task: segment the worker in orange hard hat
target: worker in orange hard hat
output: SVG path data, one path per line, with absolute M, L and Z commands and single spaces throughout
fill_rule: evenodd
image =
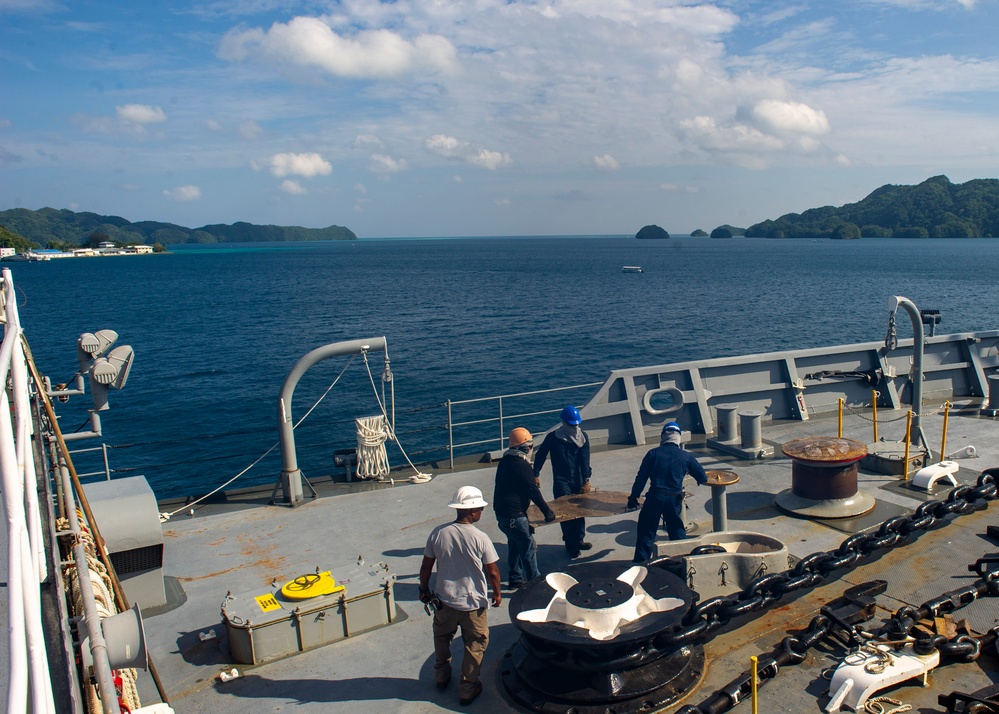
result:
M 511 589 L 516 589 L 539 575 L 537 560 L 537 546 L 533 534 L 535 529 L 528 523 L 527 508 L 531 502 L 535 503 L 544 515 L 547 522 L 555 521 L 556 516 L 544 499 L 534 477 L 531 459 L 533 448 L 533 437 L 526 428 L 518 427 L 510 431 L 507 450 L 497 466 L 493 504 L 499 527 L 507 537 L 509 566 L 508 585 Z

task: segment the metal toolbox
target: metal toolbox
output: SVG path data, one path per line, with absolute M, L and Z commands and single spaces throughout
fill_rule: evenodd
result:
M 236 663 L 259 664 L 331 643 L 393 622 L 397 619 L 394 595 L 394 575 L 388 572 L 387 566 L 348 565 L 330 569 L 334 578 L 344 589 L 338 592 L 302 600 L 292 600 L 283 595 L 280 588 L 265 589 L 234 596 L 228 593 L 221 609 L 231 657 Z

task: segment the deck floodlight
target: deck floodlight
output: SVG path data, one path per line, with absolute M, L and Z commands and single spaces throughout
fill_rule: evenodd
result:
M 118 334 L 113 330 L 106 329 L 91 333 L 82 333 L 77 340 L 77 354 L 81 373 L 86 373 L 89 369 L 91 360 L 103 355 L 106 350 L 111 347 L 118 338 Z
M 134 351 L 130 346 L 122 345 L 111 350 L 106 357 L 99 357 L 93 361 L 89 369 L 94 406 L 96 411 L 106 410 L 108 406 L 107 402 L 108 388 L 113 387 L 120 390 L 124 387 L 134 359 Z

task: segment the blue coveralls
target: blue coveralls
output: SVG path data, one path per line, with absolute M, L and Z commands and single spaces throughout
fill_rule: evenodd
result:
M 694 457 L 674 443 L 665 443 L 648 452 L 642 462 L 630 494 L 629 505 L 635 506 L 647 482 L 650 486 L 638 519 L 636 548 L 633 561 L 637 563 L 645 562 L 652 557 L 654 542 L 660 520 L 665 520 L 670 540 L 686 539 L 686 531 L 682 519 L 683 489 L 682 485 L 685 475 L 690 474 L 701 485 L 707 483 L 706 473 Z
M 547 434 L 540 447 L 536 449 L 533 467 L 534 475 L 538 478 L 547 458 L 551 457 L 553 480 L 553 497 L 558 498 L 565 495 L 582 494 L 583 484 L 589 481 L 592 472 L 590 464 L 590 443 L 587 435 L 583 432 L 584 442 L 581 448 L 573 442 L 559 437 L 556 430 Z M 569 554 L 575 556 L 579 554 L 585 535 L 585 519 L 579 518 L 560 523 L 564 544 Z

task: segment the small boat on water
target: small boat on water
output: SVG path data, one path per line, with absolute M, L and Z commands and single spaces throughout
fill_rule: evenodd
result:
M 641 266 L 626 266 L 628 265 L 622 267 L 622 272 L 627 273 L 643 273 L 644 271 Z

